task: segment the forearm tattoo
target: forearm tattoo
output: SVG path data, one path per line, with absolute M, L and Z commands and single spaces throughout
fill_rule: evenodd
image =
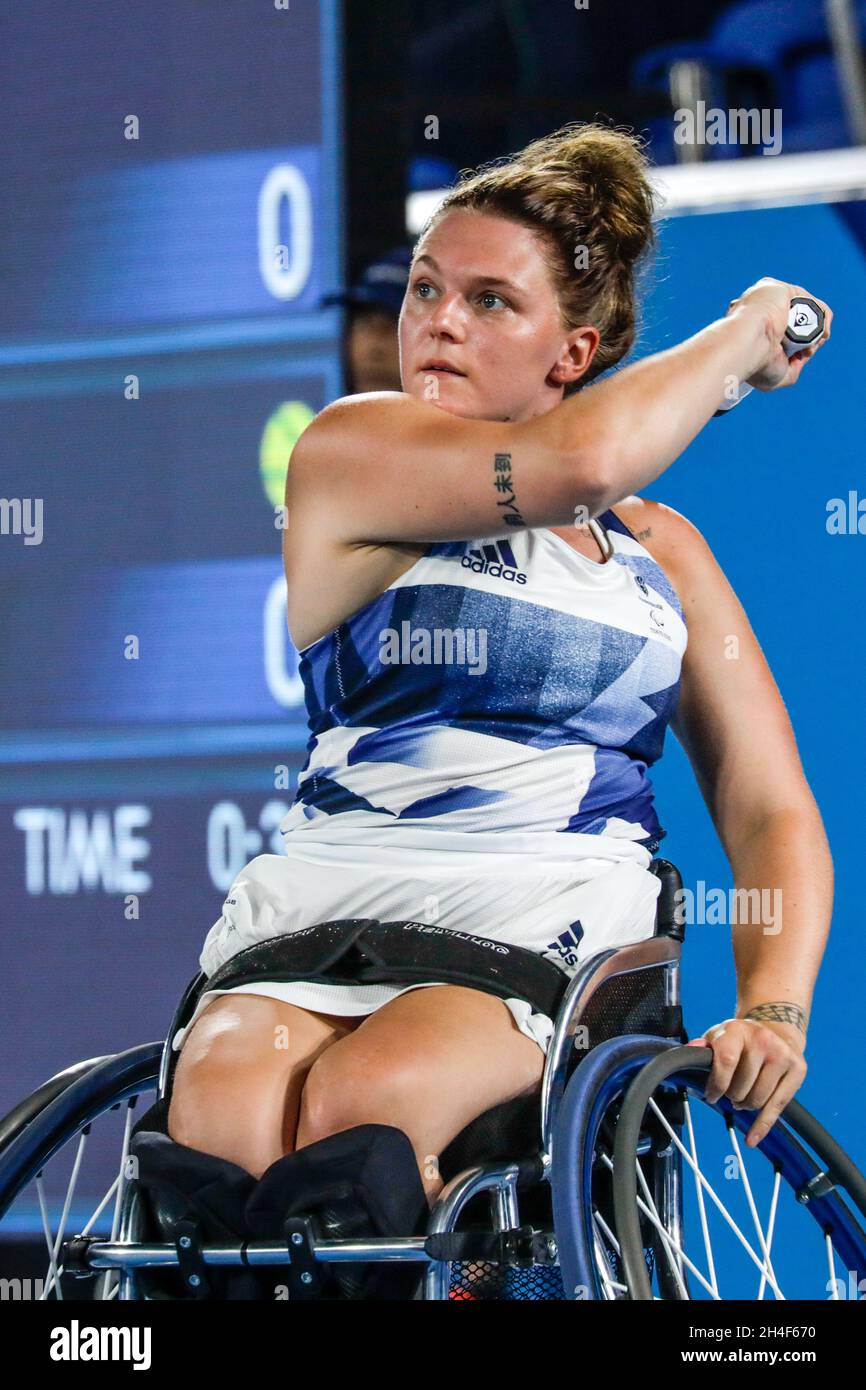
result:
M 806 1036 L 807 1026 L 807 1018 L 806 1011 L 798 1005 L 784 1001 L 777 1001 L 760 1004 L 749 1010 L 743 1017 L 758 1022 L 773 1022 L 790 1024 L 796 1027 Z
M 498 500 L 497 506 L 504 509 L 503 519 L 507 525 L 516 526 L 526 526 L 516 503 L 512 479 L 511 453 L 496 453 L 494 460 L 494 486 L 498 492 L 502 494 L 504 500 Z

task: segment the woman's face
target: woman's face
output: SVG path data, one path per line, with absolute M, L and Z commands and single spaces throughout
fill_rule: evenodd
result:
M 565 385 L 584 374 L 599 342 L 598 330 L 588 326 L 565 332 L 557 301 L 535 232 L 504 217 L 454 208 L 429 231 L 417 248 L 399 321 L 400 369 L 404 391 L 459 416 L 491 420 L 525 420 L 549 410 L 561 400 Z M 431 366 L 437 359 L 455 368 L 460 376 Z

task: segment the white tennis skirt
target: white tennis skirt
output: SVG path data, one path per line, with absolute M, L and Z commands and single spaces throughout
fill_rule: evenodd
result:
M 336 919 L 412 920 L 444 926 L 533 950 L 558 964 L 569 977 L 590 955 L 653 936 L 660 880 L 648 870 L 651 854 L 633 840 L 611 836 L 521 832 L 461 833 L 394 827 L 374 840 L 370 830 L 344 830 L 338 843 L 324 841 L 304 831 L 286 837 L 286 855 L 258 855 L 241 871 L 226 896 L 221 915 L 208 934 L 198 961 L 207 977 L 239 951 L 265 940 Z M 176 1032 L 171 1047 L 177 1051 L 200 1013 L 212 999 L 227 992 L 262 995 L 317 1012 L 347 1016 L 368 1015 L 410 989 L 436 987 L 441 981 L 404 985 L 260 981 L 231 989 L 204 991 L 188 1024 Z M 554 1024 L 525 1001 L 510 997 L 504 1001 L 520 1031 L 537 1043 L 545 1055 Z

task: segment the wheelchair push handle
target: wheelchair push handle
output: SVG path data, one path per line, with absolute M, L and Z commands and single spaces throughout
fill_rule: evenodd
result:
M 787 357 L 814 343 L 824 333 L 825 317 L 823 308 L 814 300 L 806 296 L 794 296 L 790 302 L 788 325 L 781 345 Z M 716 415 L 727 413 L 743 400 L 754 388 L 746 382 L 741 382 L 738 387 L 736 395 L 724 401 L 716 411 Z

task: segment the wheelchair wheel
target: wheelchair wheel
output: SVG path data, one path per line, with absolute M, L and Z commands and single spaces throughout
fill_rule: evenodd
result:
M 83 1061 L 66 1068 L 49 1079 L 0 1119 L 0 1152 L 28 1125 L 35 1116 L 68 1087 L 74 1080 L 90 1071 L 97 1064 L 108 1060 L 108 1054 Z
M 606 1299 L 751 1300 L 862 1298 L 866 1285 L 866 1180 L 835 1142 L 799 1103 L 792 1101 L 758 1147 L 750 1150 L 740 1141 L 755 1119 L 755 1112 L 735 1109 L 726 1098 L 710 1106 L 703 1095 L 713 1056 L 710 1048 L 689 1048 L 647 1037 L 614 1038 L 591 1053 L 573 1075 L 560 1109 L 552 1165 L 554 1215 L 566 1297 Z
M 157 1087 L 163 1043 L 151 1043 L 117 1054 L 80 1063 L 50 1079 L 0 1120 L 0 1229 L 4 1237 L 41 1232 L 46 1246 L 46 1269 L 39 1298 L 90 1297 L 106 1299 L 118 1296 L 118 1274 L 110 1270 L 94 1279 L 84 1291 L 64 1274 L 59 1258 L 62 1244 L 72 1233 L 123 1239 L 119 1229 L 122 1201 L 127 1182 L 127 1151 L 137 1098 Z

